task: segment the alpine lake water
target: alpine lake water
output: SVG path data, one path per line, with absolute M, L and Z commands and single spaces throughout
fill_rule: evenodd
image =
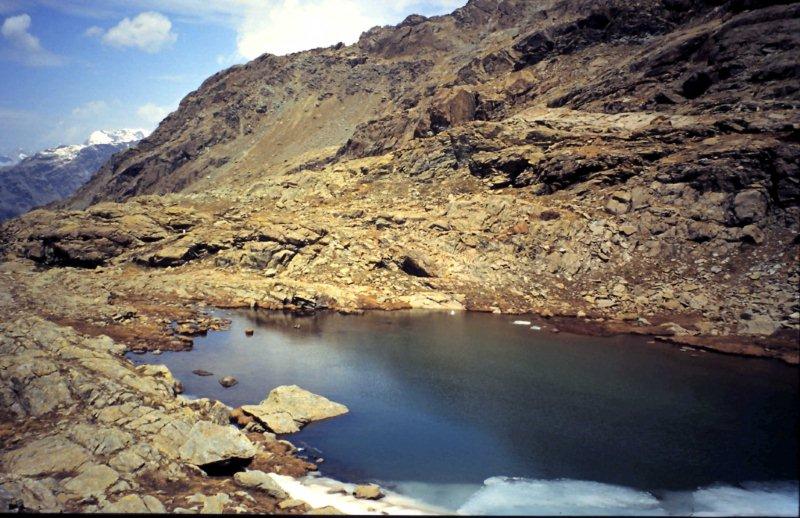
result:
M 521 316 L 413 311 L 371 312 L 359 316 L 325 313 L 304 317 L 266 311 L 217 311 L 216 315 L 231 319 L 231 329 L 196 338 L 193 351 L 129 356 L 137 363 L 163 363 L 183 382 L 187 397 L 210 397 L 232 406 L 258 403 L 276 386 L 294 384 L 350 407 L 347 415 L 311 424 L 288 438 L 311 459 L 325 458 L 319 467 L 323 476 L 354 483 L 375 482 L 390 490 L 448 510 L 474 514 L 798 514 L 798 369 L 779 362 L 684 350 L 637 336 L 596 337 L 543 331 L 512 323 Z M 229 374 L 240 382 L 227 390 L 216 381 Z M 215 373 L 203 378 L 192 373 L 197 368 Z M 245 328 L 255 328 L 254 337 L 245 337 Z

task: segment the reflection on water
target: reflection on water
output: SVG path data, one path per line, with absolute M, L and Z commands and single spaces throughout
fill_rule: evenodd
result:
M 591 481 L 650 491 L 683 491 L 713 484 L 796 479 L 797 466 L 798 396 L 797 369 L 774 362 L 706 354 L 688 354 L 643 338 L 626 336 L 603 338 L 548 333 L 510 324 L 516 317 L 491 315 L 402 312 L 348 316 L 329 314 L 298 318 L 282 313 L 236 312 L 223 314 L 233 320 L 230 332 L 217 332 L 196 340 L 194 351 L 133 358 L 137 361 L 167 364 L 192 395 L 216 398 L 232 406 L 258 402 L 276 385 L 296 384 L 349 406 L 349 415 L 311 425 L 290 439 L 326 459 L 320 469 L 327 475 L 350 481 L 396 481 L 398 487 L 422 483 L 474 488 L 496 475 L 543 480 L 564 479 Z M 224 390 L 215 379 L 232 374 L 241 383 Z M 200 367 L 216 374 L 204 379 L 190 373 Z M 244 328 L 256 327 L 255 337 L 244 337 Z

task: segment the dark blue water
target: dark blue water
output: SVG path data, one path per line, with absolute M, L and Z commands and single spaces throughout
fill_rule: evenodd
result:
M 401 312 L 348 316 L 328 314 L 300 318 L 265 312 L 223 312 L 232 322 L 231 329 L 196 339 L 194 351 L 132 357 L 138 362 L 165 363 L 185 386 L 187 394 L 215 398 L 233 406 L 260 402 L 275 385 L 295 384 L 348 406 L 350 414 L 310 425 L 288 439 L 326 460 L 320 467 L 323 474 L 351 482 L 378 481 L 455 508 L 490 477 L 521 477 L 527 480 L 572 480 L 614 485 L 659 494 L 722 484 L 735 487 L 744 482 L 796 481 L 798 466 L 798 370 L 774 361 L 740 358 L 707 353 L 689 353 L 639 337 L 625 336 L 605 338 L 549 333 L 511 324 L 517 317 L 492 315 Z M 240 383 L 229 390 L 219 386 L 218 377 L 234 375 Z M 216 374 L 205 379 L 190 372 L 201 368 Z M 436 497 L 431 487 L 453 488 Z M 253 338 L 243 335 L 246 327 L 256 328 Z

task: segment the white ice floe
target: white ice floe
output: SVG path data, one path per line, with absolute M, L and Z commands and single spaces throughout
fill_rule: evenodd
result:
M 521 325 L 530 326 L 531 324 L 531 322 L 526 320 L 516 320 L 512 322 L 515 325 Z
M 537 325 L 534 325 L 530 327 L 531 330 L 540 331 L 542 329 L 541 327 Z
M 669 492 L 658 498 L 651 493 L 630 488 L 594 482 L 564 479 L 560 480 L 535 480 L 520 478 L 494 477 L 485 481 L 484 486 L 467 500 L 458 510 L 459 514 L 493 515 L 645 515 L 660 516 L 681 515 L 704 516 L 753 516 L 757 515 L 796 516 L 799 502 L 797 482 L 746 483 L 738 487 L 718 485 L 691 491 Z

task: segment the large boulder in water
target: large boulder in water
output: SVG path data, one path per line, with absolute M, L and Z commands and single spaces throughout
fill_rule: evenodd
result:
M 270 392 L 266 399 L 257 405 L 245 405 L 241 407 L 242 411 L 256 419 L 275 433 L 292 433 L 298 431 L 301 427 L 310 422 L 329 418 L 344 414 L 350 410 L 344 405 L 333 402 L 324 397 L 310 392 L 295 385 L 277 387 Z

